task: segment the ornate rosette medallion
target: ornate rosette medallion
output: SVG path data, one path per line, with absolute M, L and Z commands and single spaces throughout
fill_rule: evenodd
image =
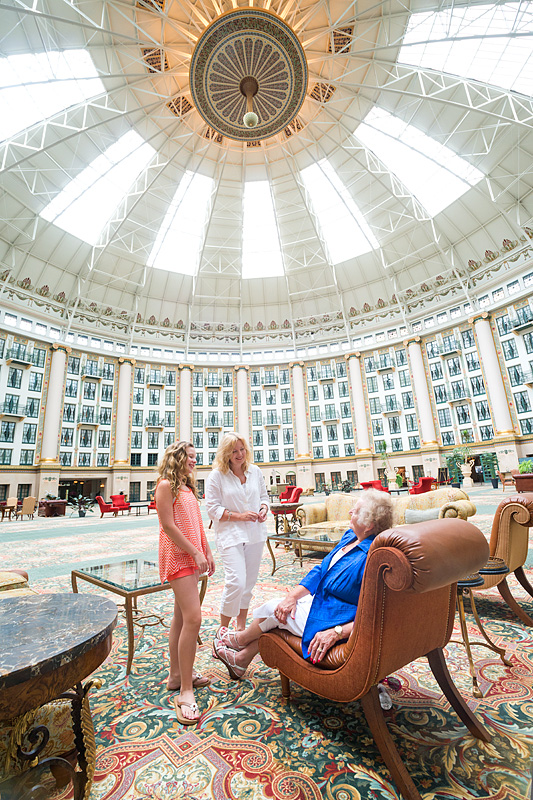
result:
M 190 83 L 192 98 L 199 113 L 209 125 L 224 136 L 241 141 L 257 141 L 273 136 L 282 130 L 294 119 L 304 100 L 307 87 L 307 63 L 303 49 L 297 37 L 288 25 L 275 15 L 262 9 L 248 8 L 235 10 L 221 16 L 206 29 L 198 41 L 192 57 L 190 72 Z M 242 120 L 246 110 L 246 98 L 241 88 L 244 80 L 254 78 L 258 87 L 253 98 L 253 109 L 259 119 L 257 126 L 252 129 L 246 127 Z

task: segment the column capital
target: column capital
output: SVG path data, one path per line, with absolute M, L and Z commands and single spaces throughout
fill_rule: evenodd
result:
M 248 365 L 239 365 L 235 367 L 235 371 L 237 371 L 241 370 L 248 371 L 250 370 L 250 366 Z
M 118 360 L 119 364 L 128 363 L 132 366 L 133 366 L 137 363 L 135 358 L 128 356 L 120 356 Z
M 350 354 L 345 354 L 344 357 L 348 362 L 351 358 L 355 358 L 359 360 L 361 359 L 362 354 L 359 350 L 355 352 Z
M 179 364 L 178 366 L 178 370 L 182 370 L 187 369 L 193 372 L 194 366 L 193 364 L 189 364 L 183 363 L 185 364 Z
M 65 344 L 61 343 L 53 343 L 51 347 L 52 351 L 63 351 L 67 354 L 70 354 L 72 352 L 72 348 Z
M 421 342 L 421 337 L 419 336 L 413 336 L 403 340 L 403 342 L 404 346 L 408 347 L 407 346 L 412 343 L 420 344 Z
M 303 369 L 305 366 L 305 362 L 303 361 L 296 361 L 292 362 L 289 362 L 289 367 L 292 368 L 295 366 L 299 366 Z
M 485 312 L 479 312 L 473 316 L 468 318 L 468 322 L 471 324 L 475 324 L 477 321 L 484 320 L 489 320 L 490 316 L 488 312 L 484 311 Z

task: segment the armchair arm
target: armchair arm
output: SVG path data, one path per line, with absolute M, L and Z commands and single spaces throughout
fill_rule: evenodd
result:
M 299 506 L 296 511 L 296 515 L 302 526 L 304 526 L 326 521 L 327 519 L 327 511 L 325 502 L 323 503 L 319 503 Z
M 444 504 L 440 509 L 439 514 L 439 518 L 459 518 L 465 520 L 467 520 L 469 516 L 473 516 L 476 512 L 476 506 L 469 500 L 456 500 Z

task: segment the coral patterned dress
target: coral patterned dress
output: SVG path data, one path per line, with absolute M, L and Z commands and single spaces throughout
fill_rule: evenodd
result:
M 189 487 L 183 486 L 179 492 L 179 497 L 173 502 L 173 510 L 174 522 L 181 532 L 197 549 L 206 554 L 207 548 L 207 543 L 198 501 Z M 198 568 L 192 556 L 182 550 L 168 537 L 159 520 L 159 571 L 162 584 L 166 581 L 193 574 Z

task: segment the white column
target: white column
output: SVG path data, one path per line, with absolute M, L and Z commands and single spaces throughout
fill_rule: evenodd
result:
M 303 371 L 303 365 L 300 361 L 291 365 L 292 369 L 294 400 L 294 406 L 296 449 L 296 458 L 309 458 L 310 454 L 309 441 L 307 425 L 307 406 L 305 394 Z
M 235 430 L 248 442 L 250 442 L 249 408 L 248 401 L 249 391 L 248 366 L 243 365 L 236 368 L 237 378 L 237 401 L 236 410 L 237 410 Z
M 433 446 L 437 444 L 435 428 L 425 370 L 419 336 L 403 342 L 408 348 L 414 384 L 414 392 L 417 402 L 422 446 Z
M 501 374 L 501 369 L 487 312 L 484 312 L 478 316 L 468 319 L 474 326 L 478 341 L 478 351 L 483 370 L 486 393 L 490 400 L 494 417 L 495 435 L 508 435 L 513 433 L 513 426 L 509 410 L 508 402 Z
M 61 416 L 64 398 L 64 389 L 67 355 L 71 352 L 71 348 L 65 345 L 54 343 L 52 347 L 52 354 L 45 411 L 40 461 L 41 464 L 58 464 L 58 459 L 61 423 Z
M 180 441 L 190 441 L 192 437 L 191 402 L 192 400 L 192 373 L 193 367 L 190 365 L 180 365 L 180 383 L 179 406 L 179 435 Z
M 348 357 L 348 363 L 351 383 L 352 395 L 352 400 L 355 422 L 355 433 L 358 453 L 366 453 L 371 451 L 370 442 L 364 396 L 363 384 L 361 370 L 360 353 L 356 353 Z
M 136 360 L 120 357 L 119 366 L 116 429 L 115 442 L 114 465 L 119 466 L 129 465 L 130 461 L 129 454 L 129 448 L 131 424 L 131 395 L 133 366 Z

